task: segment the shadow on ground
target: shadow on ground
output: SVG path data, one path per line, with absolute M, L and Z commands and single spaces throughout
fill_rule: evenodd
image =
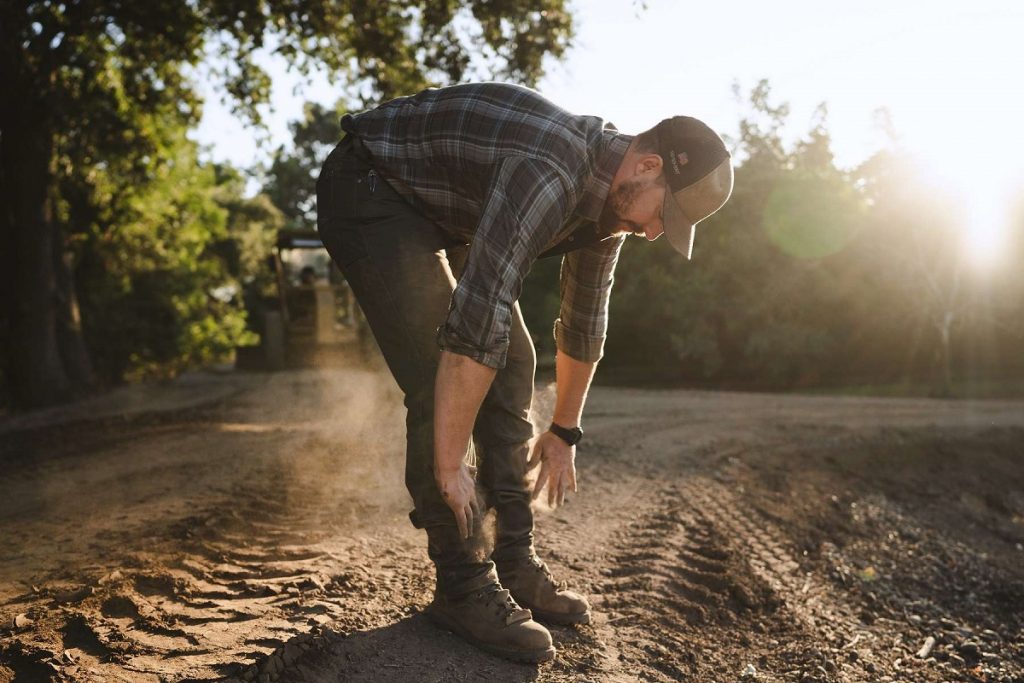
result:
M 328 629 L 315 633 L 296 636 L 253 665 L 235 671 L 229 681 L 246 680 L 260 680 L 261 675 L 285 682 L 307 683 L 345 680 L 354 683 L 387 680 L 393 682 L 432 682 L 482 680 L 509 683 L 538 680 L 542 667 L 512 663 L 480 651 L 453 635 L 435 626 L 420 612 L 389 625 L 349 634 Z

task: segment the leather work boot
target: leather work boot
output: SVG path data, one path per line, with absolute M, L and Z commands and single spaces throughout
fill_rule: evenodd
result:
M 586 598 L 572 591 L 559 589 L 546 565 L 535 554 L 515 561 L 498 563 L 497 570 L 502 585 L 507 587 L 516 601 L 530 610 L 536 619 L 555 624 L 588 624 L 590 620 L 590 607 Z
M 550 634 L 547 629 L 533 620 L 530 611 L 519 607 L 508 592 L 497 583 L 492 583 L 463 597 L 451 598 L 438 591 L 426 611 L 427 616 L 439 626 L 453 632 L 479 648 L 503 658 L 526 663 L 537 663 L 553 659 L 555 652 Z

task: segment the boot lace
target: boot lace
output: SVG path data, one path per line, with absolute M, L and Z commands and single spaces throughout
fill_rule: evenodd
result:
M 508 590 L 503 588 L 497 583 L 491 583 L 476 593 L 476 597 L 481 600 L 492 609 L 495 617 L 503 618 L 506 624 L 512 624 L 530 617 L 529 611 L 521 608 L 515 601 Z
M 564 582 L 556 582 L 551 572 L 543 561 L 535 555 L 529 558 L 529 564 L 534 571 L 542 574 L 545 580 L 553 590 L 558 591 L 563 590 L 565 586 Z

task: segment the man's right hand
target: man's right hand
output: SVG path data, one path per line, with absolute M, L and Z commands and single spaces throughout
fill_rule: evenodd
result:
M 472 532 L 474 522 L 480 515 L 475 492 L 475 480 L 476 468 L 463 463 L 455 470 L 435 470 L 435 479 L 439 490 L 443 498 L 454 514 L 462 538 L 468 539 Z

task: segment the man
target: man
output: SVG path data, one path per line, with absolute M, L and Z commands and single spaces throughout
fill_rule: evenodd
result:
M 532 618 L 558 624 L 589 623 L 589 605 L 581 595 L 558 589 L 544 563 L 535 555 L 527 469 L 540 465 L 534 496 L 546 485 L 550 502 L 557 505 L 576 484 L 574 459 L 585 398 L 605 340 L 609 294 L 619 250 L 627 233 L 654 240 L 664 232 L 673 247 L 689 255 L 695 223 L 722 207 L 731 192 L 733 177 L 729 156 L 719 136 L 698 120 L 678 116 L 635 138 L 604 127 L 599 118 L 569 114 L 530 89 L 494 82 L 429 90 L 341 120 L 346 136 L 326 160 L 317 183 L 318 226 L 323 242 L 353 289 L 390 369 L 404 393 L 407 412 L 406 484 L 414 502 L 412 524 L 427 531 L 429 555 L 437 570 L 437 589 L 428 616 L 484 650 L 519 661 L 536 662 L 554 657 L 550 633 Z M 536 258 L 562 254 L 560 318 L 555 322 L 557 395 L 551 429 L 538 437 L 529 455 L 535 353 L 517 303 L 524 278 Z M 492 553 L 481 544 L 481 517 L 487 507 L 495 509 L 496 529 Z M 479 471 L 464 462 L 471 439 L 478 455 Z

